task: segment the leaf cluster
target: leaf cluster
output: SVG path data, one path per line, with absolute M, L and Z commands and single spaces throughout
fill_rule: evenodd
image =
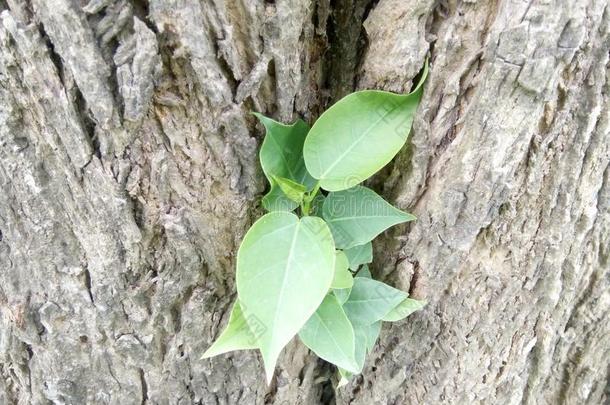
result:
M 238 250 L 236 280 L 238 296 L 225 329 L 203 356 L 210 357 L 234 350 L 257 349 L 262 353 L 268 382 L 272 377 L 281 349 L 297 334 L 303 343 L 321 358 L 336 365 L 343 384 L 352 375 L 362 371 L 367 353 L 372 350 L 378 338 L 383 321 L 395 322 L 422 308 L 426 303 L 408 297 L 406 293 L 372 278 L 367 266 L 373 259 L 372 240 L 391 226 L 413 220 L 414 216 L 395 208 L 372 190 L 360 184 L 387 164 L 398 152 L 406 141 L 421 94 L 427 67 L 415 91 L 405 95 L 373 90 L 360 91 L 346 96 L 326 111 L 311 128 L 301 119 L 288 126 L 259 114 L 255 114 L 266 129 L 266 135 L 260 150 L 260 163 L 271 188 L 261 201 L 268 213 L 255 222 L 245 236 Z

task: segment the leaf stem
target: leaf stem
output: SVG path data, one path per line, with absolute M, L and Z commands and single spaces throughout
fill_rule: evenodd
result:
M 312 191 L 305 196 L 301 205 L 301 211 L 303 216 L 308 216 L 311 208 L 311 203 L 319 191 L 320 189 L 320 184 L 321 183 L 317 182 L 314 187 Z
M 309 200 L 313 201 L 313 200 L 319 191 L 320 187 L 320 183 L 319 181 L 315 184 L 314 188 L 310 194 L 311 195 L 311 199 Z

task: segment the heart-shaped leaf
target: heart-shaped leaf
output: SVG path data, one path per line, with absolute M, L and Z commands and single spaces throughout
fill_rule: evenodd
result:
M 356 186 L 348 190 L 330 193 L 325 199 L 323 207 L 323 216 L 331 230 L 337 247 L 343 249 L 348 249 L 369 242 L 386 229 L 394 225 L 416 219 L 415 216 L 395 208 L 373 191 L 363 186 Z
M 332 282 L 334 272 L 335 250 L 332 237 L 328 228 L 322 219 L 315 217 L 305 217 L 300 219 L 292 213 L 274 212 L 265 215 L 255 222 L 245 236 L 238 251 L 236 283 L 239 298 L 245 318 L 257 337 L 257 344 L 261 352 L 265 365 L 267 380 L 271 380 L 277 359 L 282 349 L 297 333 L 318 307 L 324 298 Z
M 280 187 L 273 179 L 269 191 L 262 199 L 262 204 L 265 209 L 270 212 L 284 211 L 288 212 L 293 211 L 297 206 L 298 208 L 298 203 L 292 200 L 286 196 Z
M 355 357 L 358 368 L 356 373 L 360 373 L 362 370 L 365 362 L 366 356 L 373 348 L 379 336 L 381 330 L 382 322 L 378 321 L 371 324 L 366 324 L 358 323 L 358 320 L 353 320 L 348 317 L 353 328 L 355 339 Z
M 368 265 L 364 264 L 356 274 L 355 277 L 362 277 L 372 279 L 372 275 L 368 266 Z
M 340 304 L 343 305 L 347 300 L 351 291 L 351 288 L 346 288 L 344 289 L 333 289 L 333 293 L 336 297 Z
M 382 318 L 385 321 L 394 322 L 399 321 L 405 318 L 414 312 L 422 309 L 426 304 L 426 302 L 409 298 L 407 298 Z
M 344 312 L 340 304 L 334 295 L 328 294 L 320 306 L 298 334 L 303 343 L 321 358 L 349 371 L 357 373 L 358 367 L 356 363 L 354 351 L 354 332 L 351 324 Z
M 251 330 L 243 314 L 239 301 L 235 300 L 227 325 L 221 334 L 207 351 L 203 354 L 202 358 L 208 358 L 231 351 L 238 350 L 253 349 L 257 348 L 257 340 L 255 335 Z
M 422 77 L 416 88 L 410 94 L 402 95 L 376 90 L 366 90 L 353 93 L 340 100 L 320 116 L 311 129 L 305 141 L 303 152 L 306 165 L 312 176 L 320 181 L 321 187 L 329 191 L 340 191 L 351 187 L 365 180 L 391 161 L 406 142 L 418 104 L 422 94 L 422 85 L 427 74 L 427 63 Z
M 372 351 L 379 336 L 381 331 L 382 323 L 383 322 L 379 321 L 367 326 L 366 328 L 367 344 L 366 342 L 367 353 Z
M 311 215 L 314 215 L 319 217 L 322 218 L 323 206 L 323 202 L 324 204 L 325 197 L 323 194 L 319 193 L 314 196 L 314 197 L 311 203 Z
M 353 283 L 353 277 L 351 273 L 348 269 L 349 262 L 345 253 L 341 251 L 337 251 L 336 254 L 335 267 L 335 271 L 333 280 L 330 288 L 337 289 L 347 289 L 352 287 Z
M 355 372 L 356 374 L 361 372 L 363 368 L 366 359 L 367 349 L 367 343 L 368 325 L 363 325 L 355 324 L 350 320 L 353 326 L 354 333 L 355 339 L 355 357 L 357 365 L 357 369 Z
M 373 259 L 372 243 L 369 242 L 362 245 L 358 245 L 344 250 L 349 262 L 349 268 L 354 271 L 358 269 L 360 265 L 365 264 L 371 263 Z
M 357 324 L 370 325 L 381 320 L 394 308 L 407 297 L 406 293 L 396 289 L 384 283 L 364 277 L 355 277 L 353 285 L 348 300 L 342 305 L 348 317 L 353 324 Z
M 343 381 L 344 377 L 346 380 L 354 373 L 360 373 L 362 370 L 365 362 L 366 356 L 373 348 L 379 336 L 381 329 L 381 320 L 370 325 L 354 323 L 350 321 L 353 327 L 355 339 L 355 357 L 357 365 L 357 371 L 349 373 L 351 372 L 339 368 L 340 372 L 340 376 Z
M 303 201 L 304 195 L 307 190 L 305 186 L 301 184 L 286 178 L 278 176 L 273 176 L 274 181 L 276 182 L 284 194 L 291 200 L 299 204 Z
M 289 199 L 281 190 L 273 176 L 285 178 L 304 185 L 310 191 L 316 182 L 307 171 L 302 154 L 303 144 L 309 130 L 308 124 L 299 119 L 293 125 L 285 125 L 255 112 L 254 114 L 266 128 L 266 134 L 259 153 L 260 162 L 264 173 L 271 186 L 269 193 L 263 199 L 263 206 L 269 211 L 290 211 L 297 207 L 297 203 Z
M 349 378 L 354 374 L 350 372 L 339 367 L 337 371 L 339 376 L 339 381 L 337 385 L 337 388 L 341 388 L 349 383 Z

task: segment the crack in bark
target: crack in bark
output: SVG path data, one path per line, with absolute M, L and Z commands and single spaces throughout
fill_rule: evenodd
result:
M 139 368 L 139 374 L 141 387 L 142 393 L 141 391 L 142 399 L 141 404 L 144 405 L 148 402 L 148 386 L 146 381 L 145 374 L 144 370 L 141 368 Z

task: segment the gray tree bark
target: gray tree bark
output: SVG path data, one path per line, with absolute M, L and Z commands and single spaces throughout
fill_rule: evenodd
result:
M 610 141 L 609 91 L 610 8 L 606 0 L 452 0 L 436 2 L 429 0 L 0 0 L 0 353 L 0 404 L 475 404 L 599 404 L 608 400 L 610 341 Z M 247 112 L 255 110 L 288 122 L 300 115 L 311 122 L 330 104 L 349 92 L 364 87 L 406 92 L 429 54 L 431 70 L 408 146 L 369 184 L 399 207 L 416 213 L 418 222 L 389 231 L 375 245 L 374 275 L 429 301 L 425 310 L 385 329 L 362 374 L 344 388 L 335 389 L 333 369 L 295 341 L 284 351 L 272 386 L 265 386 L 260 358 L 253 352 L 238 352 L 203 361 L 199 358 L 224 325 L 235 293 L 234 255 L 247 226 L 263 212 L 258 202 L 265 188 L 256 155 L 264 131 Z

